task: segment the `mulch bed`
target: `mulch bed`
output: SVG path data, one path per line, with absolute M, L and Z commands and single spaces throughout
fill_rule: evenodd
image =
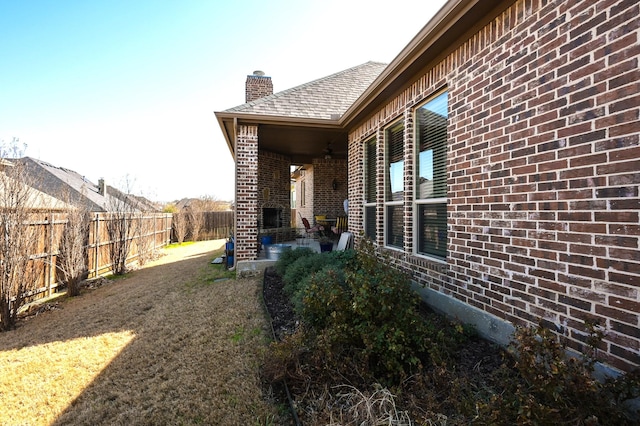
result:
M 497 345 L 481 338 L 477 337 L 470 339 L 455 355 L 456 374 L 461 377 L 465 377 L 465 381 L 475 387 L 481 388 L 495 384 L 495 372 L 504 362 L 504 350 Z M 272 322 L 273 329 L 277 340 L 281 340 L 286 335 L 293 333 L 298 325 L 298 321 L 292 307 L 283 291 L 283 283 L 279 274 L 272 268 L 267 268 L 264 275 L 263 292 L 264 301 Z M 421 309 L 423 315 L 427 316 L 433 321 L 441 322 L 443 327 L 447 325 L 447 320 L 442 316 L 434 312 L 424 304 Z M 335 383 L 326 383 L 328 387 L 336 385 Z M 295 388 L 293 398 L 296 399 Z
M 270 316 L 276 339 L 281 340 L 285 335 L 290 334 L 294 331 L 298 323 L 293 308 L 290 304 L 288 299 L 283 290 L 283 280 L 273 267 L 269 267 L 265 270 L 263 286 L 263 294 L 266 307 Z
M 272 267 L 265 269 L 263 288 L 264 301 L 271 319 L 276 339 L 279 340 L 284 336 L 295 331 L 298 321 L 294 311 L 283 291 L 283 282 L 280 276 Z M 459 353 L 458 365 L 462 371 L 471 372 L 479 372 L 479 370 L 487 370 L 491 371 L 501 365 L 503 360 L 503 351 L 495 344 L 480 338 L 474 338 L 469 341 L 467 345 L 462 348 Z M 439 319 L 437 314 L 423 304 L 421 308 L 424 315 L 428 315 L 433 319 Z

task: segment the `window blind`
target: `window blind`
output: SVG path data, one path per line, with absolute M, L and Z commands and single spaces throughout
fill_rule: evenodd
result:
M 400 124 L 387 129 L 386 134 L 386 179 L 385 201 L 402 201 L 404 193 L 404 126 Z
M 417 205 L 417 252 L 445 259 L 447 255 L 447 245 L 448 241 L 447 228 L 447 150 L 448 95 L 446 91 L 434 97 L 416 110 L 416 132 L 417 154 L 416 188 L 415 198 Z
M 445 92 L 421 107 L 417 111 L 417 122 L 419 151 L 417 165 L 416 199 L 441 198 L 446 197 L 447 192 L 446 181 L 447 117 L 447 93 Z
M 419 242 L 418 252 L 438 256 L 436 257 L 446 258 L 447 252 L 447 208 L 446 203 L 436 203 L 432 204 L 422 204 L 418 206 L 418 222 Z
M 386 209 L 386 245 L 398 248 L 403 248 L 404 211 L 403 205 L 389 205 Z
M 376 168 L 376 139 L 371 139 L 365 143 L 365 203 L 376 203 L 376 175 L 377 177 Z

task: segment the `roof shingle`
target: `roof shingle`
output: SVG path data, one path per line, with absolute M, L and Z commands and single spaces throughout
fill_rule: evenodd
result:
M 386 64 L 371 61 L 319 79 L 226 110 L 225 112 L 234 112 L 296 118 L 327 119 L 335 119 L 344 114 L 347 110 L 370 85 L 385 68 Z

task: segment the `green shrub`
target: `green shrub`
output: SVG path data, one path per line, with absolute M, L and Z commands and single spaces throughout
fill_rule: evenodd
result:
M 346 299 L 340 290 L 344 290 L 345 284 L 345 277 L 344 270 L 341 266 L 331 263 L 305 278 L 290 297 L 290 299 L 295 311 L 303 320 L 308 325 L 315 328 L 321 328 L 325 326 L 324 322 L 334 308 L 335 304 L 339 303 Z M 316 296 L 313 294 L 320 291 L 334 291 L 339 290 L 334 296 L 324 294 Z M 310 306 L 314 306 L 317 302 L 322 303 L 326 303 L 327 299 L 331 301 L 328 305 L 318 307 L 310 310 Z
M 349 310 L 346 305 L 350 303 L 350 298 L 349 291 L 346 285 L 344 271 L 333 266 L 328 266 L 308 278 L 307 284 L 297 295 L 298 301 L 294 300 L 294 304 L 304 323 L 313 330 L 322 330 L 331 326 L 335 327 L 339 324 L 346 323 L 347 319 L 342 315 Z
M 331 264 L 344 269 L 352 265 L 356 258 L 357 252 L 352 249 L 347 250 L 338 250 L 327 253 L 331 260 Z
M 412 415 L 430 424 L 427 413 L 439 413 L 448 416 L 451 424 L 566 424 L 586 425 L 607 424 L 637 424 L 638 412 L 631 418 L 629 400 L 640 397 L 640 372 L 624 375 L 614 380 L 599 382 L 593 378 L 596 348 L 601 346 L 602 333 L 592 326 L 587 328 L 585 358 L 567 358 L 561 338 L 542 326 L 517 330 L 511 346 L 516 357 L 505 356 L 506 362 L 500 369 L 489 359 L 490 372 L 476 378 L 472 372 L 486 368 L 483 363 L 460 365 L 467 348 L 463 347 L 475 330 L 437 315 L 422 314 L 418 311 L 419 297 L 410 289 L 408 277 L 389 266 L 389 260 L 376 255 L 373 245 L 366 240 L 358 246 L 358 252 L 338 252 L 301 256 L 290 262 L 284 273 L 289 283 L 289 294 L 302 321 L 295 335 L 273 345 L 269 359 L 272 375 L 292 381 L 301 393 L 308 393 L 313 381 L 317 381 L 320 389 L 327 389 L 334 383 L 379 383 L 397 390 L 404 404 L 415 404 Z
M 493 396 L 487 405 L 479 404 L 480 412 L 484 418 L 496 423 L 541 424 L 566 424 L 569 419 L 571 424 L 633 424 L 623 406 L 624 399 L 637 397 L 640 390 L 640 382 L 637 374 L 631 374 L 601 382 L 593 376 L 595 359 L 590 357 L 578 358 L 567 356 L 566 349 L 559 336 L 544 326 L 540 325 L 536 327 L 520 328 L 516 331 L 511 346 L 515 354 L 514 368 L 521 380 L 506 381 L 504 391 Z M 587 331 L 591 334 L 587 340 L 588 344 L 597 345 L 601 339 L 595 328 L 587 325 Z
M 302 299 L 298 294 L 308 285 L 309 278 L 315 273 L 328 266 L 332 266 L 342 269 L 356 256 L 353 250 L 346 251 L 337 251 L 325 253 L 320 253 L 310 252 L 312 254 L 302 255 L 288 265 L 282 274 L 285 293 L 291 298 Z
M 430 336 L 435 335 L 427 327 L 417 311 L 419 297 L 410 287 L 408 277 L 377 258 L 372 244 L 365 243 L 360 246 L 355 258 L 347 260 L 343 279 L 338 270 L 328 268 L 310 277 L 309 283 L 303 288 L 302 321 L 318 333 L 330 360 L 349 352 L 378 380 L 396 382 L 421 367 L 420 357 L 426 353 Z M 350 363 L 340 362 L 345 365 Z
M 314 253 L 312 255 L 301 257 L 289 265 L 282 276 L 284 284 L 284 290 L 288 297 L 292 297 L 297 292 L 306 285 L 304 280 L 308 279 L 311 274 L 327 266 L 330 262 L 328 255 L 324 253 Z
M 299 247 L 292 250 L 286 250 L 281 253 L 278 260 L 275 265 L 276 272 L 282 276 L 285 274 L 286 269 L 298 259 L 304 257 L 313 255 L 316 253 L 308 247 Z

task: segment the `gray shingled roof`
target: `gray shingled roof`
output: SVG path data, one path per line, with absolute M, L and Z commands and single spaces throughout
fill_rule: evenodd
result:
M 243 113 L 298 118 L 327 119 L 333 119 L 344 114 L 347 110 L 385 68 L 386 64 L 370 61 L 358 66 L 285 90 L 227 110 L 224 112 L 239 112 Z
M 24 157 L 19 160 L 25 163 L 27 172 L 34 178 L 34 182 L 37 189 L 49 195 L 69 202 L 76 205 L 80 204 L 93 212 L 108 211 L 110 205 L 109 196 L 124 199 L 125 194 L 107 184 L 107 197 L 101 194 L 97 185 L 91 182 L 83 176 L 72 170 L 52 165 L 46 162 L 29 157 Z M 134 208 L 138 210 L 152 211 L 157 209 L 152 203 L 140 197 L 129 197 L 135 204 Z

